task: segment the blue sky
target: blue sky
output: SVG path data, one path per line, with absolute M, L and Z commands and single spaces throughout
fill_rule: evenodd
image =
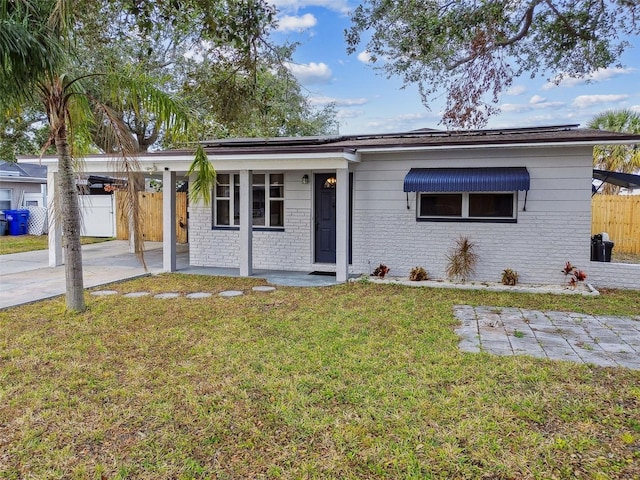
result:
M 279 13 L 279 30 L 274 36 L 275 41 L 300 42 L 290 68 L 305 88 L 312 103 L 320 106 L 331 101 L 336 103 L 341 134 L 398 132 L 422 128 L 445 128 L 439 124 L 443 101 L 436 99 L 429 110 L 423 105 L 416 86 L 402 87 L 402 81 L 398 76 L 388 79 L 384 73 L 376 70 L 368 63 L 364 45 L 354 54 L 347 55 L 343 31 L 350 26 L 348 12 L 354 5 L 342 0 L 275 0 Z M 566 124 L 585 124 L 595 115 L 607 109 L 628 108 L 640 111 L 640 37 L 631 40 L 633 47 L 625 52 L 622 61 L 624 68 L 611 68 L 599 71 L 590 79 L 569 79 L 557 86 L 547 82 L 544 74 L 534 79 L 527 76 L 515 79 L 512 88 L 503 94 L 500 103 L 502 113 L 491 119 L 487 128 L 503 128 Z

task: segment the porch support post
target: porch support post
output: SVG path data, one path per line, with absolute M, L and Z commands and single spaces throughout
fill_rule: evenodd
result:
M 163 270 L 169 272 L 173 272 L 177 270 L 176 253 L 176 173 L 167 169 L 163 170 Z
M 336 267 L 336 282 L 346 282 L 348 279 L 348 272 L 349 266 L 348 262 L 349 256 L 348 252 L 349 246 L 349 173 L 348 168 L 336 169 Z
M 58 174 L 48 170 L 47 177 L 47 200 L 48 222 L 48 244 L 49 266 L 56 267 L 63 264 L 62 249 L 62 224 L 56 212 L 58 202 L 55 198 L 58 187 Z
M 246 277 L 253 275 L 252 260 L 252 203 L 252 170 L 242 170 L 240 173 L 240 229 L 239 233 L 240 237 L 240 276 Z

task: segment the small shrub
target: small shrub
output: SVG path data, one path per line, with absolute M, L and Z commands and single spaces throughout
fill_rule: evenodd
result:
M 478 255 L 474 251 L 476 245 L 465 236 L 460 236 L 456 242 L 456 247 L 447 256 L 448 264 L 446 269 L 446 273 L 449 279 L 459 278 L 463 283 L 474 274 L 478 259 Z
M 380 278 L 384 278 L 390 270 L 387 266 L 381 263 L 374 271 L 372 275 L 377 277 Z
M 566 275 L 572 274 L 576 267 L 575 267 L 568 261 L 567 261 L 563 270 L 562 269 L 562 273 L 563 273 Z
M 502 273 L 502 282 L 504 285 L 515 286 L 518 282 L 519 276 L 517 272 L 512 270 L 513 269 L 505 269 Z
M 414 267 L 410 272 L 409 279 L 412 281 L 421 281 L 428 280 L 429 278 L 427 271 L 422 267 Z
M 571 288 L 575 289 L 578 283 L 586 280 L 587 276 L 586 272 L 583 271 L 574 266 L 568 261 L 567 261 L 563 270 L 562 271 L 564 275 L 569 277 L 568 282 Z

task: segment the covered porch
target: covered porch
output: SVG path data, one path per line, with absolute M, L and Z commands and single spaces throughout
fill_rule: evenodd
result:
M 342 149 L 309 153 L 246 152 L 227 149 L 227 152 L 206 152 L 218 173 L 231 172 L 239 176 L 239 225 L 233 229 L 237 235 L 238 263 L 235 267 L 194 264 L 189 253 L 179 253 L 176 246 L 176 225 L 174 220 L 176 213 L 176 182 L 189 181 L 186 174 L 193 160 L 192 152 L 171 152 L 146 154 L 139 157 L 139 173 L 161 178 L 163 186 L 163 210 L 162 270 L 166 272 L 200 273 L 281 278 L 285 281 L 294 284 L 326 284 L 346 281 L 349 277 L 350 239 L 350 165 L 359 161 L 357 154 Z M 306 275 L 317 269 L 313 268 L 314 259 L 310 257 L 301 270 L 307 271 L 293 271 L 284 265 L 278 275 L 273 267 L 256 269 L 254 246 L 254 227 L 261 228 L 253 224 L 254 206 L 252 195 L 252 175 L 275 171 L 284 172 L 291 177 L 295 176 L 302 183 L 312 183 L 317 173 L 330 174 L 335 180 L 335 229 L 332 233 L 335 237 L 335 265 L 330 265 L 327 270 L 336 275 Z M 49 266 L 55 267 L 63 263 L 61 225 L 55 215 L 49 215 Z M 114 159 L 105 155 L 85 157 L 83 174 L 118 175 L 113 169 Z M 57 181 L 57 159 L 51 158 L 42 160 L 48 168 L 47 181 L 50 203 L 54 198 Z M 212 208 L 200 202 L 189 206 L 190 214 L 194 207 L 204 211 Z M 187 268 L 178 267 L 180 255 L 187 258 Z M 214 228 L 201 221 L 196 227 L 202 231 Z M 189 221 L 190 243 L 195 220 L 191 216 Z M 134 251 L 134 239 L 130 238 L 130 252 Z M 312 226 L 316 220 L 312 218 L 308 221 Z M 293 276 L 299 279 L 292 282 Z

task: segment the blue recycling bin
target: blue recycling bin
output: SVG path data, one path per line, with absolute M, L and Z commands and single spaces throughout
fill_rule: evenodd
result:
M 29 210 L 5 210 L 4 212 L 9 228 L 9 235 L 14 235 L 14 236 L 27 234 L 28 230 L 28 226 Z

